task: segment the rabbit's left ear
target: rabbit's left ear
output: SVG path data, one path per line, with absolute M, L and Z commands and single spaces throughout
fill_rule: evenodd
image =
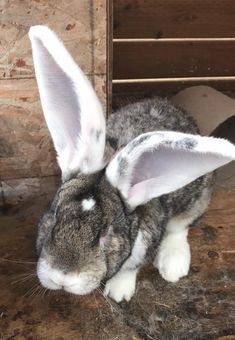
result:
M 90 83 L 79 67 L 74 61 L 62 43 L 55 34 L 47 26 L 33 26 L 30 30 L 29 35 L 32 45 L 34 63 L 36 76 L 43 110 L 48 127 L 54 143 L 63 177 L 65 178 L 71 173 L 78 170 L 85 173 L 93 172 L 99 169 L 102 165 L 105 143 L 105 119 L 101 105 Z
M 216 138 L 200 136 L 168 131 L 161 131 L 143 134 L 133 140 L 117 154 L 107 167 L 106 171 L 106 175 L 110 183 L 120 191 L 128 206 L 133 209 L 137 206 L 145 203 L 153 198 L 172 192 L 184 186 L 193 181 L 197 178 L 235 159 L 235 146 L 226 140 Z

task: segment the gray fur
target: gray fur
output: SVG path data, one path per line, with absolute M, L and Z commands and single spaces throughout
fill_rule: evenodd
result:
M 179 147 L 183 149 L 189 150 L 194 149 L 197 145 L 197 141 L 195 139 L 188 137 L 186 137 L 180 140 L 175 143 L 176 147 Z
M 118 141 L 117 149 L 119 149 L 126 144 L 139 135 L 143 133 L 162 130 L 171 130 L 186 133 L 199 134 L 199 130 L 193 118 L 188 116 L 186 112 L 170 103 L 169 100 L 156 97 L 152 99 L 148 99 L 132 104 L 130 104 L 121 109 L 110 116 L 107 123 L 107 141 L 110 137 Z
M 171 218 L 186 212 L 190 212 L 206 190 L 210 193 L 212 189 L 213 176 L 210 174 L 199 178 L 183 188 L 172 193 L 153 200 L 143 206 L 139 206 L 133 211 L 129 211 L 116 189 L 111 186 L 107 180 L 104 169 L 97 173 L 89 175 L 77 174 L 62 184 L 56 194 L 50 210 L 44 215 L 38 227 L 37 249 L 40 257 L 50 259 L 50 263 L 57 268 L 65 272 L 79 272 L 81 268 L 89 267 L 102 279 L 107 280 L 115 274 L 130 255 L 139 230 L 142 231 L 145 243 L 148 247 L 146 261 L 155 257 L 159 245 L 164 234 L 166 225 Z M 110 116 L 107 123 L 107 148 L 109 157 L 134 138 L 143 133 L 158 130 L 170 130 L 194 134 L 198 134 L 199 130 L 193 119 L 180 109 L 174 106 L 166 99 L 156 97 L 126 106 Z M 82 199 L 92 197 L 96 202 L 94 209 L 90 211 L 83 211 L 81 207 Z M 184 138 L 179 142 L 181 147 L 188 149 L 195 147 L 195 141 L 190 138 Z M 127 166 L 128 160 L 126 159 L 119 163 L 120 173 Z M 106 272 L 99 271 L 105 261 Z M 102 131 L 95 131 L 97 140 Z M 205 202 L 204 211 L 209 203 Z M 135 146 L 130 143 L 130 149 Z M 199 216 L 195 214 L 195 221 Z
M 199 130 L 193 118 L 188 115 L 185 111 L 180 108 L 175 106 L 166 99 L 156 97 L 152 99 L 145 99 L 142 101 L 128 105 L 111 115 L 107 123 L 107 143 L 110 138 L 117 140 L 117 150 L 142 133 L 163 130 L 169 130 L 186 133 L 195 134 L 199 134 Z M 173 217 L 181 214 L 182 212 L 191 210 L 202 195 L 205 189 L 211 192 L 213 184 L 213 174 L 207 174 L 184 187 L 172 193 L 153 200 L 143 206 L 136 209 L 135 213 L 150 219 L 149 223 L 141 220 L 140 228 L 144 232 L 145 240 L 149 246 L 148 255 L 152 258 L 156 255 L 158 246 L 163 236 L 167 222 Z M 196 147 L 197 142 L 190 138 L 186 137 L 177 142 L 179 147 L 190 149 Z M 134 142 L 129 144 L 131 149 L 136 146 Z M 150 136 L 143 136 L 144 140 Z M 195 216 L 196 221 L 200 216 Z M 141 139 L 137 142 L 144 142 Z M 206 203 L 205 209 L 208 207 Z M 146 234 L 146 228 L 148 231 Z
M 196 140 L 190 137 L 185 137 L 181 139 L 176 141 L 168 140 L 164 141 L 162 144 L 164 145 L 173 146 L 182 150 L 191 150 L 195 148 L 196 148 L 197 144 L 198 144 Z

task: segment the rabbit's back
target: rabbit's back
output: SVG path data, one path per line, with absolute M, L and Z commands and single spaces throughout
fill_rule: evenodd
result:
M 173 105 L 169 100 L 158 97 L 155 97 L 151 99 L 145 99 L 141 101 L 129 104 L 120 109 L 112 114 L 107 121 L 107 140 L 112 140 L 113 146 L 115 149 L 119 149 L 120 147 L 125 145 L 134 138 L 143 133 L 159 130 L 168 130 L 177 131 L 185 133 L 198 134 L 199 130 L 194 120 L 182 109 Z

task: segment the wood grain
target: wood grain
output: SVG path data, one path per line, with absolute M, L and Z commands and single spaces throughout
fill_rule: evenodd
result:
M 235 53 L 235 41 L 231 42 L 203 42 L 199 41 L 193 42 L 163 42 L 159 41 L 154 43 L 114 43 L 114 58 L 113 75 L 114 79 L 149 78 L 167 77 L 218 76 L 228 76 L 235 75 L 235 64 L 233 61 Z
M 146 1 L 138 0 L 120 0 L 114 2 L 114 57 L 113 76 L 114 80 L 156 78 L 170 78 L 174 80 L 163 83 L 161 81 L 145 82 L 138 81 L 137 83 L 127 84 L 113 83 L 113 93 L 120 93 L 149 93 L 164 94 L 176 92 L 188 86 L 203 84 L 213 86 L 220 90 L 235 90 L 234 80 L 208 79 L 212 77 L 235 76 L 233 57 L 235 50 L 235 25 L 235 2 L 231 0 L 163 0 L 150 0 Z M 172 78 L 194 78 L 203 76 L 203 79 L 195 79 L 180 80 Z M 120 42 L 120 39 L 137 39 L 138 41 L 129 40 Z M 154 39 L 147 42 L 146 39 Z
M 192 37 L 235 37 L 235 2 L 231 0 L 159 0 L 114 0 L 114 38 L 141 38 Z
M 50 176 L 59 174 L 59 170 L 57 164 L 53 144 L 46 125 L 41 107 L 36 81 L 35 79 L 15 79 L 11 80 L 0 80 L 0 176 L 1 180 L 8 179 L 17 179 L 31 177 Z M 105 109 L 106 85 L 106 78 L 103 76 L 94 76 L 94 85 L 99 96 L 103 101 L 103 105 Z
M 3 0 L 0 6 L 1 17 L 0 28 L 0 177 L 2 181 L 9 180 L 50 176 L 58 175 L 59 171 L 55 157 L 54 149 L 44 119 L 39 99 L 39 95 L 35 79 L 30 42 L 28 38 L 28 31 L 31 25 L 42 24 L 49 26 L 56 32 L 81 68 L 87 74 L 95 88 L 106 112 L 107 85 L 106 74 L 106 50 L 107 29 L 106 1 L 102 0 L 92 1 L 83 0 L 79 1 L 73 0 L 64 1 L 60 0 L 28 0 L 24 1 L 16 0 L 9 1 Z
M 0 81 L 0 98 L 1 102 L 0 117 L 1 154 L 0 161 L 0 176 L 2 180 L 6 179 L 10 179 L 41 176 L 57 174 L 58 172 L 53 145 L 46 126 L 40 104 L 36 81 L 33 79 L 20 79 L 16 80 L 4 80 Z
M 113 1 L 109 1 L 108 3 L 107 10 L 107 17 L 109 18 L 107 21 L 107 117 L 112 111 L 112 89 L 113 69 Z
M 37 24 L 44 24 L 48 26 L 56 32 L 69 50 L 84 72 L 88 74 L 105 74 L 106 70 L 106 3 L 102 0 L 98 0 L 94 4 L 85 0 L 79 1 L 73 0 L 65 1 L 55 0 L 51 1 L 45 0 L 37 0 L 39 1 L 27 0 L 26 1 L 14 0 L 10 1 L 4 0 L 1 5 L 0 42 L 0 78 L 12 78 L 33 77 L 34 73 L 30 43 L 27 34 L 30 26 Z

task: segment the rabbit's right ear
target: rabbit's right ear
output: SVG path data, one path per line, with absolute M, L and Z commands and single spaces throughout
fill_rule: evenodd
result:
M 139 205 L 144 204 L 153 198 L 159 197 L 179 189 L 198 178 L 235 159 L 235 146 L 226 140 L 210 137 L 205 137 L 177 132 L 169 131 L 156 131 L 140 135 L 130 142 L 116 154 L 109 164 L 106 169 L 106 175 L 110 183 L 119 190 L 128 206 L 133 209 Z
M 91 173 L 101 168 L 103 164 L 103 157 L 105 145 L 105 119 L 101 105 L 90 83 L 79 67 L 74 61 L 62 43 L 52 31 L 47 26 L 32 26 L 29 32 L 29 35 L 32 45 L 34 65 L 42 106 L 46 121 L 52 137 L 57 154 L 58 162 L 62 171 L 63 178 L 66 178 L 69 174 L 79 170 L 84 173 Z

